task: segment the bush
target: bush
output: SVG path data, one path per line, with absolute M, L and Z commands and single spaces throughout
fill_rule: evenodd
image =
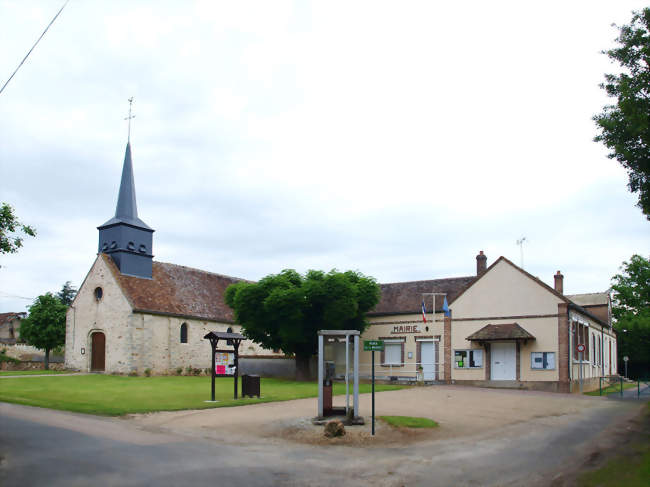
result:
M 183 369 L 182 367 L 178 367 L 176 370 L 176 374 L 180 376 L 181 374 L 182 376 Z
M 6 349 L 4 349 L 0 351 L 0 363 L 5 362 L 10 363 L 17 364 L 21 363 L 21 361 L 15 358 L 11 357 L 6 354 Z
M 136 370 L 132 370 L 134 371 L 129 372 L 128 376 L 131 377 L 136 377 L 138 376 L 138 372 Z
M 185 370 L 185 374 L 187 375 L 191 375 L 192 373 L 192 368 L 191 366 L 187 366 Z
M 192 371 L 193 375 L 197 376 L 201 374 L 202 373 L 202 369 L 198 368 L 194 368 Z
M 152 373 L 152 372 L 150 368 L 146 368 L 144 371 L 144 375 L 147 377 L 150 377 Z

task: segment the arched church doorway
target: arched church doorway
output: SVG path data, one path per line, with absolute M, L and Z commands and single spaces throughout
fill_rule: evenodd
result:
M 91 371 L 105 371 L 105 337 L 104 333 L 100 332 L 96 332 L 91 335 Z

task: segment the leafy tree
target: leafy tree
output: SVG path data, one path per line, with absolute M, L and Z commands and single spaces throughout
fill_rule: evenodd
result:
M 650 8 L 645 8 L 640 12 L 633 12 L 632 22 L 619 28 L 618 47 L 602 52 L 621 66 L 622 72 L 618 74 L 605 74 L 605 82 L 601 86 L 609 97 L 617 98 L 616 104 L 605 106 L 602 113 L 593 117 L 600 131 L 594 140 L 603 143 L 611 151 L 608 157 L 614 158 L 627 170 L 629 179 L 628 188 L 634 193 L 639 193 L 638 205 L 650 221 Z
M 66 281 L 61 290 L 56 295 L 61 302 L 67 306 L 70 306 L 73 300 L 77 293 L 77 291 L 75 287 L 71 285 L 71 281 Z
M 304 276 L 293 270 L 285 270 L 278 274 L 266 276 L 257 283 L 239 282 L 228 287 L 225 296 L 226 303 L 234 310 L 236 320 L 242 327 L 245 336 L 269 349 L 280 349 L 286 354 L 295 354 L 297 380 L 309 380 L 309 359 L 317 352 L 317 331 L 323 329 L 347 329 L 363 331 L 368 325 L 364 314 L 374 308 L 380 298 L 380 288 L 374 279 L 354 271 L 340 272 L 333 270 L 328 273 L 310 270 Z
M 618 354 L 620 359 L 627 354 L 631 363 L 642 375 L 644 367 L 646 375 L 650 370 L 650 328 L 650 260 L 638 255 L 633 255 L 628 262 L 623 262 L 620 273 L 615 275 L 612 280 L 612 288 L 614 292 L 614 304 L 612 310 L 612 314 L 615 320 L 614 326 L 617 332 Z
M 60 301 L 57 297 L 50 293 L 47 293 L 36 298 L 34 302 L 29 308 L 29 316 L 21 321 L 20 334 L 21 338 L 29 344 L 40 349 L 45 349 L 45 358 L 44 365 L 46 370 L 49 369 L 49 354 L 51 350 L 64 344 L 65 340 L 66 318 L 67 306 Z
M 19 248 L 23 246 L 23 238 L 20 233 L 34 237 L 37 231 L 32 227 L 24 224 L 20 222 L 14 213 L 14 209 L 7 203 L 0 204 L 0 254 L 13 253 L 17 252 Z

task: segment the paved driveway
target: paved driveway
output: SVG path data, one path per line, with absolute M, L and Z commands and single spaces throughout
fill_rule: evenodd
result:
M 380 424 L 376 438 L 369 435 L 369 426 L 350 429 L 344 440 L 323 440 L 321 431 L 307 421 L 315 411 L 315 399 L 210 410 L 163 413 L 127 418 L 103 418 L 0 403 L 0 453 L 3 457 L 0 484 L 10 486 L 36 485 L 42 482 L 52 486 L 89 485 L 242 485 L 421 486 L 549 485 L 556 476 L 588 459 L 595 450 L 608 448 L 620 425 L 639 411 L 640 403 L 547 393 L 437 386 L 377 393 L 377 414 L 399 414 L 431 417 L 440 422 L 440 428 L 417 435 L 398 433 Z M 369 394 L 362 397 L 362 413 L 369 410 Z

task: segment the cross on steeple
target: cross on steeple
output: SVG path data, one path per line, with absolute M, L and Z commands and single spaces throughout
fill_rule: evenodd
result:
M 129 113 L 128 117 L 124 118 L 124 120 L 128 120 L 128 140 L 130 143 L 130 137 L 131 119 L 135 118 L 135 115 L 132 115 L 132 104 L 134 99 L 133 95 L 132 97 L 128 99 L 129 103 Z

